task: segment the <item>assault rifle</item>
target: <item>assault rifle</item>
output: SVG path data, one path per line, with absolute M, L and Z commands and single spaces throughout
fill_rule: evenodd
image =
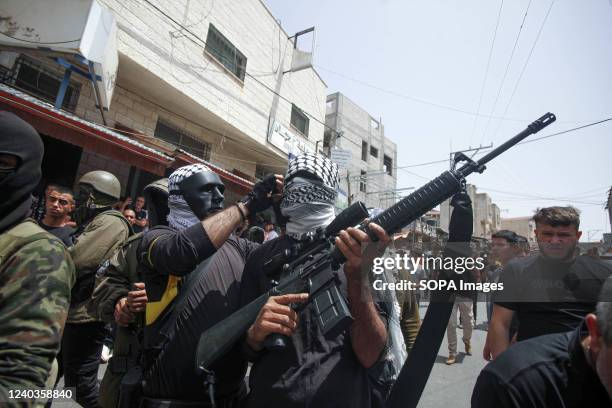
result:
M 336 284 L 338 280 L 337 271 L 346 259 L 330 238 L 342 229 L 356 225 L 368 215 L 358 209 L 364 206 L 360 203 L 350 207 L 338 216 L 325 232 L 319 231 L 311 243 L 297 249 L 297 253 L 285 254 L 276 260 L 272 259 L 271 263 L 280 266 L 282 275 L 277 285 L 253 301 L 203 333 L 200 338 L 196 354 L 196 369 L 208 375 L 211 364 L 228 350 L 248 329 L 269 297 L 293 293 L 309 293 L 309 300 L 314 306 L 319 324 L 325 336 L 332 336 L 344 329 L 352 320 L 349 309 L 342 295 L 338 291 Z M 461 153 L 455 154 L 453 167 L 370 220 L 379 225 L 390 235 L 396 232 L 431 209 L 465 188 L 465 177 L 474 172 L 482 173 L 485 169 L 485 164 L 530 135 L 538 132 L 556 120 L 554 114 L 548 113 L 532 123 L 524 130 L 477 161 L 472 160 Z M 267 347 L 272 348 L 283 345 L 278 337 L 270 342 L 266 339 Z M 358 227 L 365 231 L 373 241 L 377 239 L 365 223 Z M 455 168 L 459 162 L 466 162 L 460 169 Z
M 270 290 L 203 333 L 200 338 L 196 354 L 196 366 L 198 370 L 208 373 L 207 369 L 215 360 L 226 352 L 246 331 L 255 320 L 260 310 L 270 296 L 309 292 L 309 301 L 315 308 L 319 324 L 325 335 L 334 336 L 345 328 L 352 320 L 346 301 L 339 291 L 338 286 L 339 282 L 338 271 L 340 264 L 330 256 L 334 238 L 341 230 L 358 225 L 368 214 L 364 203 L 356 202 L 340 213 L 325 230 L 319 229 L 306 240 L 295 245 L 290 249 L 276 255 L 264 263 L 264 270 L 275 286 Z M 271 335 L 266 338 L 265 344 L 267 348 L 272 349 L 284 347 L 283 335 Z

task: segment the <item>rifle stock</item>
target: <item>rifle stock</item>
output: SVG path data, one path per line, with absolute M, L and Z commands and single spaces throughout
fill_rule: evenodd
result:
M 240 309 L 240 313 L 233 313 L 230 316 L 219 322 L 210 329 L 205 331 L 201 336 L 198 343 L 196 354 L 196 370 L 203 368 L 208 368 L 216 358 L 222 355 L 229 350 L 232 346 L 248 329 L 255 320 L 260 310 L 265 304 L 270 296 L 269 293 L 265 293 Z

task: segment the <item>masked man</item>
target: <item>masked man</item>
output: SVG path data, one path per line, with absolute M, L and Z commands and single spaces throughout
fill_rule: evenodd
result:
M 61 241 L 38 226 L 35 221 L 27 218 L 32 199 L 31 194 L 40 180 L 43 154 L 43 143 L 34 128 L 13 114 L 0 111 L 0 189 L 2 196 L 0 203 L 0 397 L 3 407 L 31 406 L 33 399 L 16 399 L 16 393 L 30 390 L 49 389 L 54 383 L 51 371 L 52 363 L 57 355 L 70 301 L 70 289 L 74 283 L 74 265 Z
M 367 235 L 359 230 L 351 228 L 339 234 L 335 243 L 348 259 L 340 276 L 340 292 L 347 299 L 354 322 L 335 338 L 325 338 L 310 307 L 305 308 L 298 316 L 290 305 L 307 301 L 307 294 L 294 294 L 270 297 L 261 310 L 255 322 L 248 330 L 244 347 L 245 353 L 253 362 L 250 379 L 249 407 L 270 406 L 294 407 L 313 406 L 371 407 L 372 387 L 368 377 L 368 369 L 381 359 L 387 342 L 386 313 L 371 298 L 370 291 L 362 291 L 364 284 L 360 269 L 362 260 L 360 243 L 367 242 Z M 287 235 L 265 243 L 252 254 L 244 270 L 243 305 L 248 303 L 271 288 L 270 279 L 263 270 L 263 263 L 279 252 L 289 249 L 319 227 L 326 227 L 335 218 L 334 203 L 337 195 L 338 175 L 337 166 L 326 158 L 305 153 L 289 162 L 281 206 L 282 215 L 289 218 L 286 227 Z M 274 333 L 291 336 L 283 351 L 267 351 L 264 347 L 265 337 Z M 390 239 L 378 225 L 369 224 L 380 240 L 385 242 Z
M 76 401 L 84 407 L 97 407 L 98 385 L 97 375 L 103 343 L 107 333 L 106 324 L 99 319 L 91 300 L 96 272 L 102 263 L 110 257 L 116 248 L 126 240 L 131 233 L 130 225 L 120 212 L 112 209 L 113 204 L 119 199 L 121 187 L 117 178 L 109 172 L 97 170 L 87 173 L 81 177 L 78 183 L 77 206 L 74 212 L 74 219 L 82 232 L 77 235 L 76 241 L 70 252 L 77 270 L 77 281 L 72 290 L 72 302 L 62 343 L 62 360 L 60 365 L 65 377 L 65 387 L 76 387 Z
M 107 298 L 102 315 L 113 316 L 120 326 L 129 324 L 144 312 L 144 340 L 142 346 L 144 353 L 144 406 L 170 406 L 177 407 L 197 401 L 207 401 L 208 397 L 201 378 L 193 374 L 194 358 L 199 333 L 235 310 L 239 305 L 238 290 L 245 261 L 254 246 L 249 242 L 230 235 L 250 215 L 271 206 L 273 190 L 282 188 L 282 177 L 269 176 L 262 182 L 255 185 L 254 190 L 238 203 L 223 210 L 224 186 L 218 175 L 204 165 L 196 164 L 177 169 L 168 179 L 168 226 L 157 226 L 144 234 L 138 248 L 138 275 L 143 284 L 137 291 L 124 291 L 124 297 Z M 237 352 L 230 359 L 218 373 L 217 406 L 229 406 L 244 395 L 243 379 L 246 363 Z M 107 306 L 116 301 L 114 314 Z

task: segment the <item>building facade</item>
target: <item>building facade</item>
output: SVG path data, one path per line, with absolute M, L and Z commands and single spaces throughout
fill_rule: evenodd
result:
M 111 140 L 123 140 L 122 148 L 128 152 L 136 145 L 148 155 L 159 155 L 163 163 L 158 168 L 139 164 L 135 157 L 119 152 L 120 148 L 100 148 L 84 141 L 87 136 L 70 138 L 58 136 L 42 123 L 37 128 L 49 147 L 50 161 L 60 160 L 68 151 L 80 156 L 66 165 L 66 174 L 56 174 L 48 168 L 46 181 L 72 185 L 81 174 L 95 167 L 110 170 L 120 177 L 126 195 L 134 194 L 148 182 L 185 163 L 201 161 L 212 165 L 215 170 L 237 183 L 236 194 L 240 194 L 258 178 L 271 173 L 285 173 L 288 154 L 315 150 L 317 141 L 323 142 L 326 86 L 313 67 L 297 70 L 291 68 L 294 57 L 294 37 L 289 37 L 261 0 L 228 1 L 182 0 L 163 2 L 97 0 L 113 13 L 118 28 L 116 41 L 119 60 L 114 92 L 109 110 L 102 113 L 96 105 L 93 88 L 86 78 L 73 74 L 60 112 L 53 113 L 65 121 L 84 121 L 88 131 L 95 129 L 96 137 Z M 43 53 L 12 50 L 0 52 L 0 71 L 6 98 L 19 100 L 21 91 L 38 100 L 33 102 L 39 111 L 52 107 L 37 102 L 53 102 L 66 69 Z M 18 105 L 0 99 L 3 108 L 18 111 Z M 31 119 L 28 115 L 43 116 L 27 111 L 23 118 Z
M 325 133 L 324 150 L 331 156 L 334 149 L 340 149 L 351 152 L 348 168 L 341 170 L 341 194 L 345 195 L 347 204 L 357 201 L 363 201 L 367 207 L 386 208 L 395 203 L 398 199 L 397 188 L 397 149 L 396 144 L 386 137 L 383 124 L 380 119 L 375 118 L 342 93 L 338 92 L 327 96 L 326 116 L 325 122 L 328 127 Z
M 473 237 L 490 240 L 493 233 L 501 229 L 500 209 L 491 199 L 487 193 L 478 193 L 476 185 L 467 184 L 466 189 L 472 201 L 473 213 Z M 450 200 L 446 200 L 440 206 L 440 227 L 448 232 L 451 211 Z
M 537 247 L 537 241 L 535 235 L 535 223 L 531 216 L 523 216 L 525 217 L 501 218 L 501 229 L 506 229 L 514 232 L 522 236 L 527 238 L 531 248 L 534 249 Z

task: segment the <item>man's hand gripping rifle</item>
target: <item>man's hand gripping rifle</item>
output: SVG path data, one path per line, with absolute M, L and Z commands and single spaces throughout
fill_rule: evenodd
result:
M 199 341 L 196 356 L 196 369 L 205 372 L 216 359 L 222 355 L 243 335 L 256 319 L 260 310 L 271 296 L 301 293 L 309 293 L 308 304 L 312 304 L 316 311 L 317 319 L 324 334 L 328 336 L 334 336 L 346 327 L 352 320 L 346 301 L 338 289 L 339 278 L 338 271 L 342 263 L 335 260 L 331 255 L 331 251 L 335 248 L 333 244 L 335 237 L 340 231 L 359 224 L 368 214 L 363 202 L 356 202 L 339 214 L 325 230 L 319 229 L 308 240 L 296 244 L 290 249 L 273 257 L 264 264 L 266 274 L 274 282 L 274 286 L 267 292 L 203 333 Z M 284 335 L 268 335 L 264 345 L 269 349 L 284 347 Z
M 351 320 L 350 313 L 345 301 L 336 288 L 337 270 L 345 261 L 344 255 L 332 244 L 330 237 L 341 229 L 357 224 L 368 215 L 353 207 L 358 204 L 350 207 L 353 212 L 350 216 L 343 211 L 329 227 L 308 245 L 296 249 L 298 253 L 284 254 L 289 258 L 294 258 L 291 262 L 287 263 L 281 259 L 274 261 L 283 264 L 281 278 L 278 284 L 272 289 L 202 334 L 199 341 L 196 358 L 196 368 L 200 371 L 207 372 L 212 363 L 227 351 L 242 336 L 255 320 L 259 311 L 270 296 L 294 293 L 308 292 L 312 303 L 318 312 L 319 320 L 324 333 L 331 335 L 344 329 Z M 444 201 L 465 188 L 465 177 L 474 172 L 483 172 L 487 163 L 528 136 L 538 132 L 556 120 L 554 114 L 548 113 L 532 123 L 524 130 L 477 161 L 473 161 L 463 154 L 456 155 L 453 167 L 372 219 L 371 222 L 378 224 L 390 235 L 396 232 Z M 362 224 L 359 228 L 368 233 L 373 242 L 378 238 L 370 231 L 366 224 Z M 461 162 L 466 163 L 457 170 L 456 165 Z M 273 347 L 276 341 L 266 343 Z

